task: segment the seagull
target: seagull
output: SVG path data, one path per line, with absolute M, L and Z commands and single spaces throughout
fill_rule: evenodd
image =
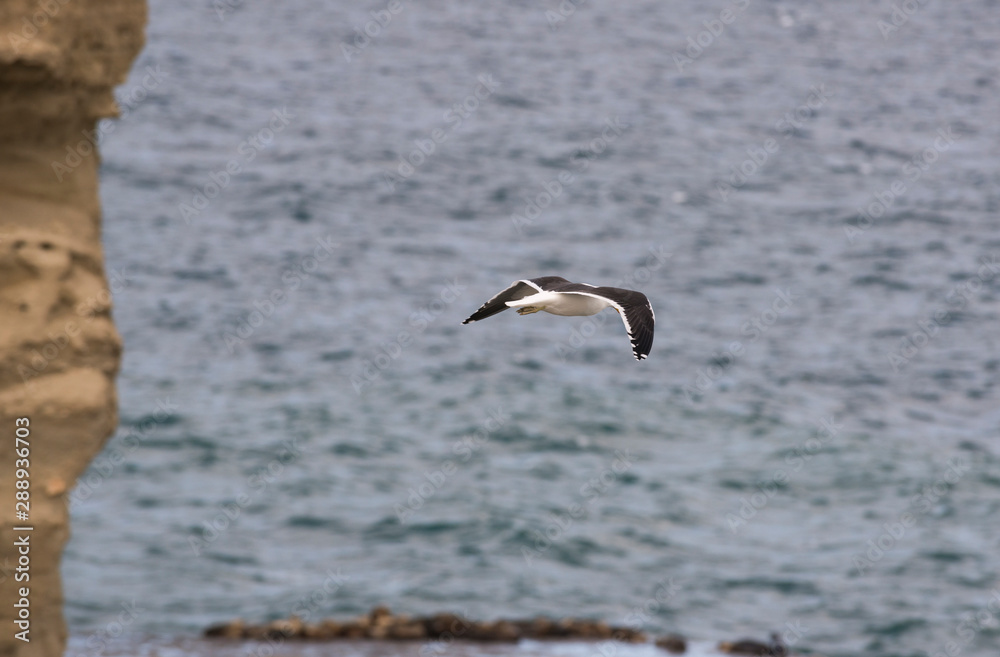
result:
M 538 278 L 518 280 L 486 302 L 462 324 L 468 324 L 490 317 L 511 307 L 516 308 L 519 315 L 525 315 L 543 311 L 560 316 L 583 316 L 596 314 L 608 307 L 614 308 L 621 316 L 630 340 L 636 360 L 643 360 L 648 356 L 653 340 L 655 316 L 650 303 L 645 295 L 636 291 L 612 287 L 599 287 L 588 284 L 573 283 L 559 276 L 546 276 Z

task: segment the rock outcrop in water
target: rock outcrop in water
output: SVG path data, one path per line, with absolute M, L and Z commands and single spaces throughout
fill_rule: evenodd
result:
M 450 644 L 454 641 L 471 641 L 495 643 L 515 643 L 523 639 L 550 641 L 585 641 L 631 643 L 647 643 L 647 634 L 635 628 L 612 626 L 602 621 L 567 617 L 559 619 L 540 616 L 529 619 L 503 619 L 492 621 L 476 621 L 451 613 L 440 613 L 429 616 L 394 615 L 385 605 L 379 605 L 362 617 L 344 620 L 327 619 L 308 624 L 296 616 L 263 624 L 249 624 L 240 619 L 208 627 L 203 634 L 208 638 L 259 641 L 277 645 L 289 640 L 339 641 L 344 640 L 405 641 Z M 719 642 L 715 649 L 720 654 L 744 655 L 754 657 L 792 657 L 782 637 L 772 632 L 770 643 L 749 639 Z M 656 638 L 653 645 L 671 654 L 685 654 L 688 649 L 687 639 L 678 634 L 668 634 Z M 613 654 L 615 650 L 597 648 L 599 654 Z
M 97 120 L 118 114 L 112 90 L 123 81 L 143 43 L 147 12 L 144 0 L 5 0 L 0 6 L 0 363 L 0 629 L 0 657 L 58 657 L 64 653 L 66 639 L 59 560 L 69 535 L 67 493 L 118 424 L 114 377 L 120 364 L 121 341 L 111 321 L 109 288 L 104 269 L 98 187 Z M 19 428 L 27 443 L 15 444 L 15 428 Z M 17 492 L 27 502 L 15 508 Z M 22 525 L 33 530 L 11 531 Z
M 631 628 L 611 626 L 601 621 L 567 618 L 557 620 L 542 616 L 529 619 L 474 621 L 452 613 L 440 613 L 424 617 L 392 614 L 388 608 L 379 605 L 364 617 L 340 621 L 329 619 L 313 624 L 307 624 L 294 617 L 264 625 L 250 625 L 238 620 L 208 628 L 205 633 L 208 637 L 267 640 L 302 639 L 326 640 L 353 639 L 414 641 L 444 641 L 463 640 L 485 642 L 514 642 L 524 639 L 553 640 L 612 640 L 630 643 L 645 643 L 648 637 L 642 632 Z

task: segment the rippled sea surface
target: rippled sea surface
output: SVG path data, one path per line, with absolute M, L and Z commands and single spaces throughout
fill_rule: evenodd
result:
M 119 382 L 122 426 L 72 495 L 73 534 L 63 566 L 72 654 L 189 654 L 206 648 L 184 642 L 223 619 L 352 616 L 383 602 L 399 612 L 457 611 L 477 618 L 580 615 L 708 641 L 789 631 L 797 650 L 828 655 L 918 656 L 954 649 L 964 656 L 997 655 L 1000 635 L 1000 501 L 1000 122 L 1000 15 L 994 2 L 915 3 L 894 17 L 890 2 L 582 3 L 391 2 L 268 2 L 153 1 L 147 47 L 119 93 L 126 114 L 103 139 L 106 260 L 115 282 L 115 317 L 127 347 Z M 592 319 L 506 313 L 466 327 L 459 322 L 512 280 L 545 275 L 643 290 L 657 312 L 657 337 L 648 361 L 633 361 L 621 322 L 610 310 Z M 123 605 L 132 609 L 124 636 L 114 637 Z

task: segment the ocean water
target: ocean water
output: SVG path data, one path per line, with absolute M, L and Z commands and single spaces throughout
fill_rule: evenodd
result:
M 253 651 L 194 640 L 212 622 L 355 616 L 380 603 L 405 613 L 460 612 L 475 618 L 573 615 L 685 635 L 704 647 L 721 640 L 783 632 L 796 651 L 834 656 L 997 655 L 1000 640 L 1000 416 L 1000 159 L 1000 16 L 994 3 L 697 3 L 269 3 L 152 1 L 147 46 L 119 94 L 125 113 L 102 138 L 106 254 L 125 351 L 119 383 L 122 426 L 72 494 L 73 531 L 63 565 L 72 654 L 190 654 Z M 651 356 L 637 364 L 615 313 L 585 319 L 506 313 L 466 327 L 460 322 L 512 280 L 543 275 L 641 289 L 657 311 L 657 333 Z M 530 643 L 516 650 L 556 657 L 593 648 Z M 340 652 L 407 654 L 417 646 L 351 647 Z M 511 649 L 469 646 L 470 655 Z

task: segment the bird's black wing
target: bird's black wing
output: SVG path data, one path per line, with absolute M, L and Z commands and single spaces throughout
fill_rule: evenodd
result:
M 563 292 L 586 295 L 601 298 L 609 302 L 619 311 L 628 334 L 633 350 L 634 355 L 637 360 L 643 360 L 648 356 L 653 342 L 655 319 L 655 315 L 650 303 L 645 295 L 636 291 L 610 287 L 597 287 L 589 289 L 562 289 Z
M 467 324 L 487 318 L 508 309 L 506 302 L 520 299 L 568 282 L 563 278 L 554 276 L 526 279 L 513 282 L 509 287 L 500 292 L 484 304 L 462 324 Z
M 574 285 L 564 278 L 557 276 L 547 276 L 528 280 L 521 282 L 527 282 L 537 287 L 539 291 L 557 291 L 568 285 L 570 286 Z

